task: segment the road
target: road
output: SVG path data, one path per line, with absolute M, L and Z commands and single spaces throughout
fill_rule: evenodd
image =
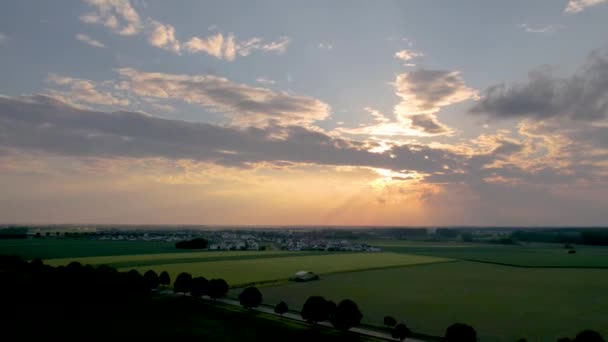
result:
M 379 331 L 357 327 L 353 327 L 348 331 L 362 335 L 379 338 L 391 341 L 399 341 L 389 334 Z M 277 316 L 281 316 L 274 312 L 274 308 L 268 305 L 262 305 L 251 310 L 253 310 Z M 306 323 L 308 323 L 301 317 L 299 313 L 291 312 L 286 312 L 282 317 Z M 214 301 L 226 304 L 241 307 L 240 302 L 237 300 L 225 298 L 221 298 Z M 412 338 L 408 338 L 404 341 L 411 342 L 425 342 L 425 341 Z M 170 290 L 167 290 L 158 292 L 167 295 L 176 295 Z M 333 326 L 328 322 L 320 322 L 319 325 L 325 326 L 333 328 Z M 209 299 L 203 298 L 204 300 L 214 302 Z

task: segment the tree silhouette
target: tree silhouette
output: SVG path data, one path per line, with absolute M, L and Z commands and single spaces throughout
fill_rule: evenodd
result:
M 225 297 L 228 291 L 229 287 L 227 283 L 224 279 L 213 279 L 209 281 L 208 288 L 208 294 L 211 298 L 215 299 Z
M 255 287 L 247 287 L 239 294 L 238 298 L 241 305 L 246 308 L 251 308 L 256 307 L 260 305 L 263 297 L 260 291 Z
M 397 324 L 397 322 L 395 318 L 391 316 L 385 316 L 384 319 L 384 325 L 390 328 L 393 327 Z
M 175 294 L 180 292 L 186 294 L 184 293 L 190 292 L 192 280 L 192 276 L 188 273 L 184 272 L 181 272 L 177 277 L 174 283 L 174 290 Z
M 144 273 L 144 278 L 149 289 L 154 289 L 158 287 L 159 285 L 159 278 L 155 271 L 151 270 L 148 270 L 148 271 Z
M 324 298 L 320 296 L 310 296 L 306 301 L 302 309 L 301 314 L 302 318 L 310 323 L 316 323 L 329 320 L 329 319 L 333 313 L 332 309 L 332 305 Z
M 597 332 L 592 330 L 584 330 L 577 334 L 574 340 L 574 342 L 605 342 L 605 341 L 601 335 Z
M 446 329 L 445 338 L 447 342 L 476 342 L 477 338 L 476 331 L 470 326 L 466 324 L 460 323 L 455 323 L 450 326 Z
M 408 337 L 411 337 L 412 333 L 410 329 L 405 325 L 405 324 L 401 323 L 397 325 L 393 328 L 392 334 L 391 334 L 393 338 L 400 339 L 398 340 L 402 341 Z
M 162 271 L 159 277 L 159 283 L 162 285 L 167 286 L 171 284 L 171 280 L 169 275 L 167 271 Z
M 335 309 L 332 316 L 331 322 L 334 327 L 341 330 L 347 330 L 354 326 L 359 325 L 363 315 L 360 311 L 357 305 L 353 300 L 345 299 L 340 302 Z
M 274 312 L 282 316 L 288 311 L 288 307 L 286 303 L 283 301 L 282 301 L 276 305 L 274 309 Z
M 197 297 L 201 297 L 208 294 L 208 290 L 209 284 L 208 280 L 204 277 L 196 277 L 192 279 L 190 290 L 192 296 Z

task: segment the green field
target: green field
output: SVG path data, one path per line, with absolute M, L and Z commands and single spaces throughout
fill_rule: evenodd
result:
M 530 341 L 553 341 L 562 336 L 572 336 L 586 328 L 595 329 L 608 336 L 608 295 L 608 270 L 592 269 L 530 269 L 461 261 L 456 262 L 333 275 L 316 282 L 288 284 L 263 288 L 264 302 L 271 304 L 284 300 L 293 308 L 299 309 L 309 295 L 322 295 L 335 301 L 350 297 L 358 303 L 367 323 L 381 326 L 383 317 L 390 314 L 405 322 L 415 331 L 442 336 L 446 327 L 455 322 L 465 322 L 474 326 L 483 341 L 514 341 L 524 336 Z
M 377 246 L 381 246 L 386 251 L 401 253 L 432 256 L 474 261 L 497 263 L 528 267 L 593 267 L 608 268 L 608 248 L 576 245 L 577 254 L 567 254 L 568 250 L 557 244 L 494 245 L 490 244 L 450 242 L 443 243 L 437 242 L 418 242 L 387 240 L 376 240 L 369 242 Z
M 91 257 L 69 258 L 45 259 L 45 263 L 55 266 L 64 265 L 76 260 L 83 264 L 100 265 L 106 265 L 118 268 L 129 268 L 148 266 L 155 266 L 179 263 L 185 263 L 206 262 L 249 259 L 270 258 L 279 258 L 291 256 L 296 256 L 323 255 L 327 253 L 319 252 L 296 252 L 274 251 L 203 251 L 199 252 L 163 253 L 155 254 L 120 255 L 110 256 Z
M 75 239 L 59 239 L 51 238 L 46 239 L 0 240 L 0 254 L 11 254 L 18 255 L 26 259 L 40 258 L 44 259 L 57 258 L 76 258 L 94 256 L 129 255 L 138 254 L 165 253 L 180 253 L 180 250 L 176 249 L 174 243 L 166 242 L 132 241 L 118 241 Z M 190 252 L 184 249 L 183 252 Z
M 421 264 L 450 261 L 449 259 L 432 257 L 410 255 L 395 253 L 361 253 L 341 254 L 296 256 L 273 258 L 244 259 L 207 262 L 199 262 L 177 263 L 161 265 L 153 265 L 142 267 L 128 267 L 119 270 L 126 271 L 133 269 L 144 272 L 151 268 L 157 272 L 168 271 L 173 280 L 180 272 L 187 272 L 195 276 L 203 276 L 207 278 L 223 278 L 230 284 L 234 286 L 243 284 L 285 280 L 292 276 L 296 272 L 302 270 L 311 271 L 321 275 L 332 273 Z

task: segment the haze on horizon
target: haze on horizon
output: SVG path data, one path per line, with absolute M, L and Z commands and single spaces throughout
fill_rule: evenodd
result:
M 63 223 L 311 225 L 533 225 L 606 225 L 608 181 L 608 0 L 523 1 L 255 1 L 188 1 L 118 0 L 46 1 L 20 0 L 0 3 L 0 222 Z

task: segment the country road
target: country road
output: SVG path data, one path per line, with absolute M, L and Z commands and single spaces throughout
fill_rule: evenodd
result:
M 379 331 L 358 327 L 353 327 L 348 331 L 358 334 L 393 341 L 398 341 L 398 339 L 393 338 L 390 334 Z M 238 300 L 225 298 L 221 298 L 214 301 L 210 299 L 204 298 L 203 299 L 210 302 L 219 302 L 224 304 L 242 307 Z M 263 304 L 260 306 L 251 310 L 253 310 L 277 316 L 281 316 L 274 312 L 274 308 L 268 305 Z M 282 317 L 302 322 L 307 323 L 300 315 L 299 313 L 291 312 L 286 312 Z M 160 294 L 178 296 L 171 291 L 171 290 L 159 291 Z M 426 341 L 412 338 L 408 338 L 403 341 L 412 342 L 424 342 Z M 333 328 L 333 326 L 328 322 L 320 322 L 319 325 Z

